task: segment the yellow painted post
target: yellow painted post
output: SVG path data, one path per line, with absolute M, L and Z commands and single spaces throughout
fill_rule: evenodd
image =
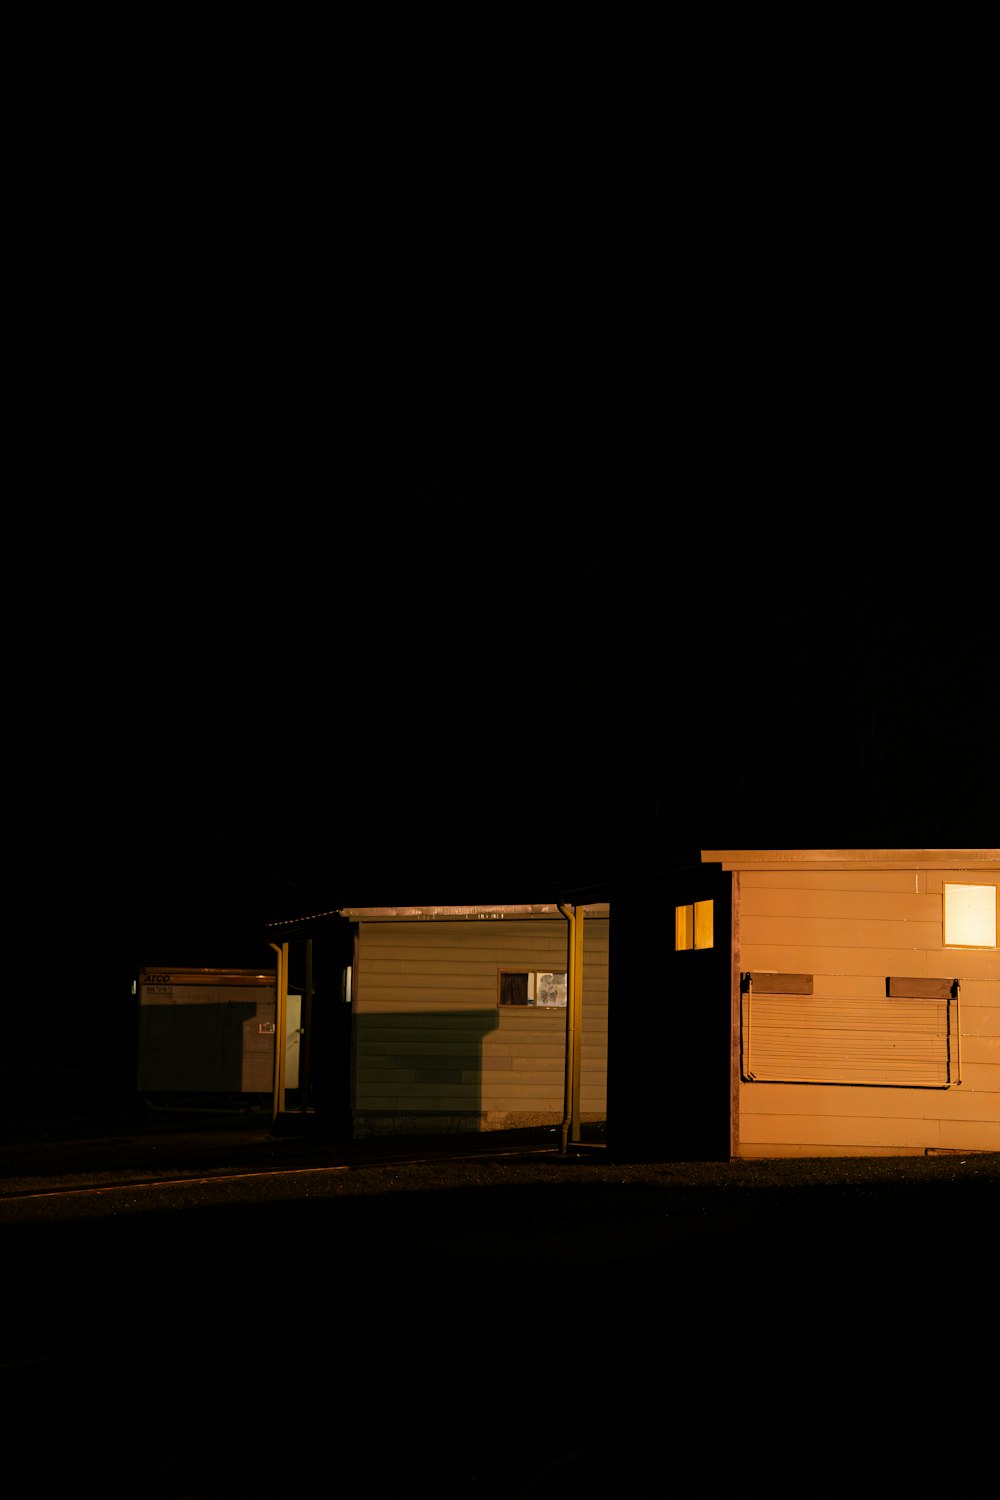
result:
M 579 1143 L 581 1136 L 582 1007 L 583 995 L 584 907 L 578 904 L 573 929 L 573 942 L 571 952 L 571 971 L 568 977 L 568 1003 L 574 1006 L 573 1039 L 573 1074 L 571 1140 Z
M 285 1105 L 285 1069 L 287 1010 L 287 972 L 288 942 L 281 945 L 269 944 L 277 954 L 275 1040 L 273 1079 L 272 1124 L 276 1122 Z
M 284 1113 L 286 1105 L 285 1091 L 286 1087 L 287 1037 L 287 1006 L 289 959 L 289 945 L 286 941 L 282 946 L 281 981 L 278 994 L 279 1012 L 277 1032 L 278 1038 L 279 1080 L 278 1106 L 279 1114 Z
M 564 1153 L 568 1140 L 580 1142 L 580 1105 L 581 1083 L 584 907 L 559 904 L 558 909 L 568 922 L 567 941 L 567 1001 L 564 1112 L 561 1134 L 561 1149 Z
M 572 1124 L 574 1075 L 574 1007 L 572 1003 L 572 979 L 574 967 L 575 935 L 575 911 L 572 906 L 559 904 L 558 909 L 567 922 L 567 1004 L 565 1042 L 564 1107 L 560 1138 L 560 1151 L 565 1153 Z
M 301 1022 L 299 1091 L 301 1112 L 306 1113 L 309 1105 L 313 995 L 313 946 L 312 937 L 305 940 L 305 992 L 303 998 L 303 1009 Z

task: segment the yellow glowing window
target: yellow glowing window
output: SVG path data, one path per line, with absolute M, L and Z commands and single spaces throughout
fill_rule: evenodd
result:
M 675 907 L 675 950 L 712 948 L 714 940 L 713 919 L 713 900 L 705 900 L 688 905 Z
M 988 885 L 946 884 L 944 886 L 944 945 L 951 946 L 996 948 L 997 944 L 997 886 Z

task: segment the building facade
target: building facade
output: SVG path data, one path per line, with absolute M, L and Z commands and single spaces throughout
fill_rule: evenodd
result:
M 343 907 L 330 915 L 346 934 L 342 978 L 327 987 L 336 1000 L 314 1007 L 313 1032 L 328 1009 L 347 1023 L 325 1055 L 350 1058 L 337 1091 L 347 1132 L 356 1137 L 565 1124 L 571 1099 L 575 1119 L 605 1122 L 606 1143 L 617 1155 L 667 1160 L 1000 1151 L 1000 951 L 997 940 L 1000 849 L 725 849 L 700 851 L 700 860 L 609 882 L 606 900 L 585 906 Z M 574 1021 L 573 984 L 579 983 L 579 1008 Z
M 493 1129 L 563 1122 L 566 1106 L 567 1027 L 570 1017 L 571 920 L 557 905 L 473 907 L 342 908 L 340 914 L 355 926 L 355 951 L 351 980 L 352 1030 L 352 1120 L 355 1139 L 381 1134 Z M 606 905 L 584 908 L 581 1047 L 576 1099 L 581 1119 L 602 1119 L 606 1113 L 609 913 Z
M 803 850 L 703 850 L 701 866 L 623 888 L 613 902 L 608 1140 L 627 1152 L 670 1158 L 889 1155 L 952 1151 L 1000 1151 L 1000 952 L 997 945 L 1000 850 Z

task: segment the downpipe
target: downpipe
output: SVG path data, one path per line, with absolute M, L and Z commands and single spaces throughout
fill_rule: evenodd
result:
M 564 1111 L 560 1134 L 560 1154 L 565 1155 L 570 1141 L 578 1142 L 580 1137 L 579 1102 L 580 1080 L 580 1017 L 582 988 L 583 908 L 560 904 L 558 910 L 568 923 L 567 1007 L 564 1088 Z
M 277 953 L 276 992 L 276 1006 L 272 1109 L 272 1126 L 276 1123 L 285 1106 L 285 1062 L 286 1040 L 288 943 L 279 945 L 272 942 L 268 945 Z

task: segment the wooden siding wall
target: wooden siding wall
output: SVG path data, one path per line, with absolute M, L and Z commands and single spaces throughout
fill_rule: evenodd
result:
M 497 1128 L 545 1118 L 563 1119 L 566 1010 L 498 1006 L 498 970 L 567 970 L 568 923 L 562 919 L 375 922 L 362 924 L 354 986 L 355 1073 L 354 1078 L 355 1135 L 418 1129 Z M 583 1044 L 581 1067 L 581 1115 L 603 1119 L 606 1110 L 609 919 L 587 916 L 584 929 Z
M 266 1092 L 272 1088 L 275 1042 L 276 991 L 274 985 L 172 982 L 161 987 L 142 985 L 139 1022 L 138 1089 L 153 1092 Z M 270 1034 L 260 1030 L 265 1024 L 273 1027 Z
M 953 1058 L 961 1057 L 961 1082 L 946 1088 L 877 1087 L 815 1083 L 740 1082 L 738 1156 L 900 1155 L 940 1151 L 1000 1151 L 1000 951 L 943 947 L 943 884 L 947 882 L 998 884 L 1000 869 L 743 871 L 739 877 L 739 970 L 813 974 L 814 994 L 797 1002 L 796 1014 L 811 1005 L 826 1017 L 842 1006 L 846 1037 L 863 1036 L 902 1019 L 901 1001 L 886 999 L 886 978 L 901 976 L 960 980 L 959 1034 L 950 1038 Z M 943 1002 L 923 1000 L 930 1027 Z

